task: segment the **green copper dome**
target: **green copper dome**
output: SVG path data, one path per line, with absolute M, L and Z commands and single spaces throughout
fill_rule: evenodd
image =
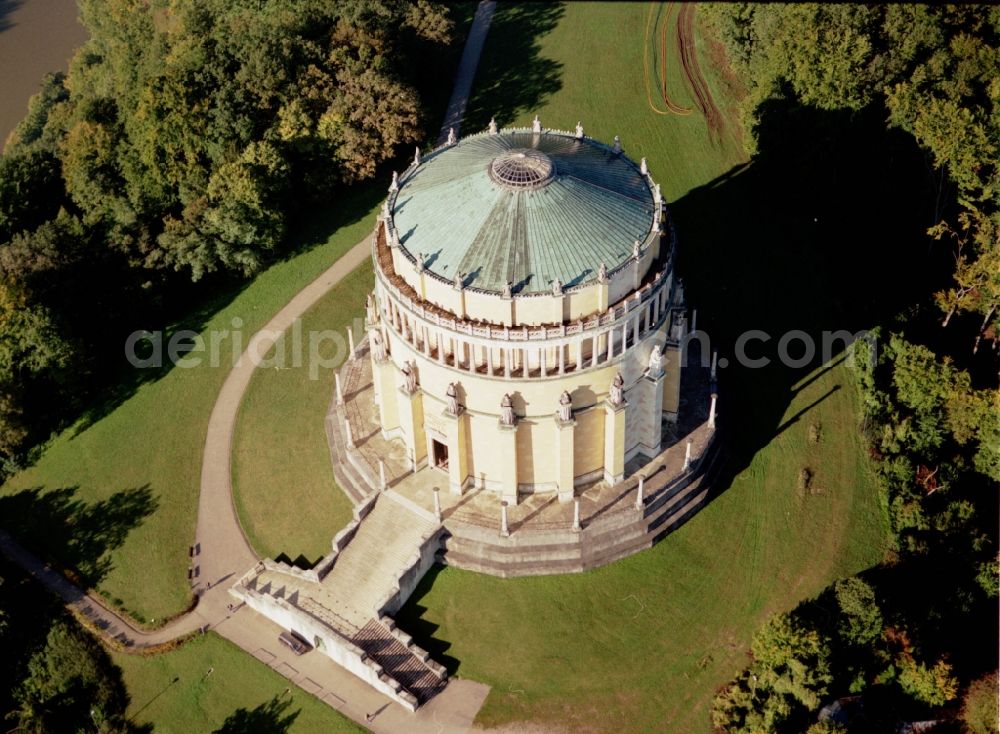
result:
M 425 269 L 451 282 L 461 272 L 466 287 L 499 292 L 510 282 L 514 293 L 550 292 L 556 279 L 566 288 L 595 280 L 602 262 L 610 272 L 633 256 L 635 241 L 644 243 L 654 224 L 654 198 L 648 180 L 626 156 L 594 141 L 564 133 L 519 131 L 470 136 L 429 156 L 401 182 L 393 207 L 394 224 L 402 246 L 416 258 L 422 257 Z

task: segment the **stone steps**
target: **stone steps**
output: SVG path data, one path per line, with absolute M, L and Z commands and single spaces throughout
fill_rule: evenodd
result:
M 322 582 L 323 586 L 338 592 L 366 618 L 374 613 L 374 606 L 391 590 L 410 563 L 414 552 L 420 545 L 422 538 L 433 529 L 434 525 L 384 496 L 380 496 L 371 511 L 361 522 L 354 536 L 338 556 L 334 566 Z
M 386 674 L 397 681 L 408 691 L 415 696 L 419 704 L 424 703 L 443 689 L 447 681 L 446 676 L 439 676 L 411 650 L 390 633 L 388 629 L 377 620 L 373 619 L 355 634 L 352 641 L 381 666 Z
M 333 406 L 326 419 L 326 431 L 331 454 L 334 477 L 337 483 L 355 505 L 364 500 L 372 490 L 368 483 L 363 479 L 349 460 L 346 453 L 346 432 L 344 426 L 344 416 L 339 407 Z
M 584 527 L 577 541 L 567 541 L 554 534 L 554 539 L 524 537 L 523 543 L 502 542 L 498 535 L 496 543 L 464 537 L 446 536 L 438 556 L 440 562 L 461 568 L 503 577 L 538 575 L 584 571 L 601 566 L 651 546 L 694 514 L 707 497 L 713 477 L 721 463 L 720 451 L 714 448 L 707 458 L 708 464 L 688 483 L 663 493 L 647 504 L 641 519 L 638 513 L 621 513 L 618 521 L 604 519 L 598 527 Z

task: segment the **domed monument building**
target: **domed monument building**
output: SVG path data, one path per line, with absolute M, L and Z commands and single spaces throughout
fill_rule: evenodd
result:
M 281 627 L 294 643 L 316 649 L 410 711 L 451 688 L 446 671 L 394 624 L 394 616 L 435 561 L 502 577 L 585 571 L 649 547 L 703 506 L 716 460 L 714 372 L 686 355 L 696 322 L 688 326 L 683 289 L 675 271 L 676 239 L 659 190 L 643 158 L 638 165 L 627 157 L 618 138 L 609 146 L 575 131 L 544 130 L 536 117 L 532 128 L 484 131 L 417 155 L 404 173 L 395 174 L 371 239 L 375 286 L 368 298 L 361 340 L 349 329 L 350 356 L 338 372 L 326 424 L 334 477 L 354 504 L 354 520 L 334 536 L 331 551 L 308 571 L 268 558 L 249 570 L 230 590 L 234 596 Z
M 491 130 L 460 140 L 416 162 L 393 182 L 374 240 L 376 287 L 368 325 L 374 389 L 382 437 L 401 439 L 414 466 L 436 468 L 453 494 L 480 487 L 515 505 L 523 494 L 555 493 L 561 501 L 573 500 L 575 489 L 602 480 L 612 485 L 624 479 L 626 463 L 635 456 L 654 457 L 661 452 L 663 419 L 677 420 L 680 381 L 679 338 L 684 334 L 683 295 L 673 268 L 673 252 L 664 228 L 664 208 L 659 189 L 645 167 L 628 159 L 617 141 L 611 147 L 576 133 L 543 130 L 537 123 L 534 130 Z

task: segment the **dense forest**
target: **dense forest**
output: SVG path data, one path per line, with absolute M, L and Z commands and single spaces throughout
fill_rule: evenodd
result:
M 857 5 L 779 5 L 743 3 L 699 5 L 747 92 L 741 115 L 751 143 L 778 100 L 804 108 L 878 114 L 888 127 L 908 132 L 925 153 L 933 197 L 926 251 L 913 253 L 914 259 L 943 254 L 953 266 L 952 283 L 875 329 L 876 341 L 857 344 L 852 364 L 863 409 L 861 425 L 888 513 L 895 548 L 882 565 L 840 582 L 795 609 L 775 615 L 754 635 L 750 663 L 716 698 L 712 723 L 725 732 L 887 732 L 915 721 L 940 721 L 935 731 L 997 732 L 997 484 L 1000 479 L 1000 410 L 996 355 L 1000 333 L 1000 105 L 1000 10 L 997 6 Z
M 454 28 L 447 7 L 422 0 L 304 0 L 296 2 L 80 0 L 80 14 L 91 38 L 74 56 L 67 74 L 49 75 L 0 156 L 0 454 L 6 471 L 14 470 L 25 449 L 77 414 L 100 388 L 115 378 L 124 333 L 178 316 L 227 283 L 250 276 L 287 249 L 295 219 L 318 205 L 333 207 L 345 186 L 368 178 L 403 145 L 424 140 L 428 129 L 420 90 L 437 83 Z

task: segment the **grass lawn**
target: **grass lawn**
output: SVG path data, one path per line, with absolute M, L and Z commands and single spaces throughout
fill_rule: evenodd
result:
M 792 424 L 757 454 L 726 490 L 679 530 L 652 549 L 597 570 L 577 575 L 501 580 L 447 567 L 427 577 L 396 620 L 437 658 L 462 675 L 494 686 L 477 722 L 491 726 L 526 719 L 578 732 L 709 732 L 708 711 L 715 691 L 746 663 L 749 637 L 766 616 L 814 594 L 833 580 L 867 567 L 881 559 L 885 541 L 883 516 L 854 431 L 854 393 L 849 389 L 837 390 L 805 420 Z M 845 381 L 844 367 L 820 373 L 788 406 L 787 418 Z M 813 471 L 813 492 L 796 490 L 800 470 L 807 466 Z M 810 443 L 811 421 L 824 421 L 820 440 Z
M 101 570 L 98 588 L 143 621 L 162 620 L 185 609 L 190 601 L 186 575 L 188 547 L 194 537 L 203 447 L 209 414 L 231 364 L 225 361 L 220 367 L 174 368 L 158 379 L 141 384 L 135 392 L 93 425 L 72 427 L 53 439 L 35 465 L 10 479 L 0 490 L 0 496 L 18 496 L 28 507 L 47 508 L 46 496 L 55 489 L 86 507 L 118 507 L 136 510 L 133 490 L 140 490 L 147 501 L 136 511 L 117 513 L 118 528 L 101 528 L 84 538 L 73 537 L 81 524 L 70 522 L 50 527 L 47 536 L 59 539 L 60 548 L 49 548 L 61 561 L 83 566 L 95 559 L 79 557 L 82 546 L 88 555 L 108 556 L 111 568 Z M 243 343 L 294 295 L 370 231 L 378 208 L 370 186 L 338 200 L 335 219 L 317 222 L 318 231 L 332 234 L 304 235 L 305 242 L 315 237 L 318 243 L 266 270 L 209 316 L 197 330 L 204 334 L 216 329 L 233 329 L 233 318 L 243 319 Z M 46 533 L 40 531 L 26 540 L 31 547 L 45 546 Z M 38 489 L 42 496 L 23 493 Z
M 321 369 L 317 379 L 310 379 L 307 359 L 297 368 L 288 361 L 283 369 L 257 369 L 243 398 L 233 442 L 233 472 L 234 494 L 241 522 L 257 552 L 270 558 L 282 554 L 293 560 L 301 556 L 309 564 L 329 551 L 332 536 L 351 519 L 351 502 L 334 481 L 323 421 L 333 390 L 333 370 Z M 301 318 L 303 335 L 313 330 L 335 329 L 343 334 L 354 318 L 363 318 L 365 297 L 373 287 L 372 265 L 368 261 L 338 285 Z M 333 357 L 333 346 L 326 341 L 324 357 Z M 353 326 L 356 340 L 364 335 L 357 323 Z
M 216 634 L 208 634 L 169 652 L 151 657 L 116 653 L 111 656 L 121 669 L 131 698 L 129 714 L 133 722 L 140 724 L 156 724 L 156 731 L 171 732 L 207 733 L 223 728 L 227 732 L 287 732 L 293 734 L 344 732 L 358 733 L 367 731 L 294 685 L 286 696 L 287 680 Z

